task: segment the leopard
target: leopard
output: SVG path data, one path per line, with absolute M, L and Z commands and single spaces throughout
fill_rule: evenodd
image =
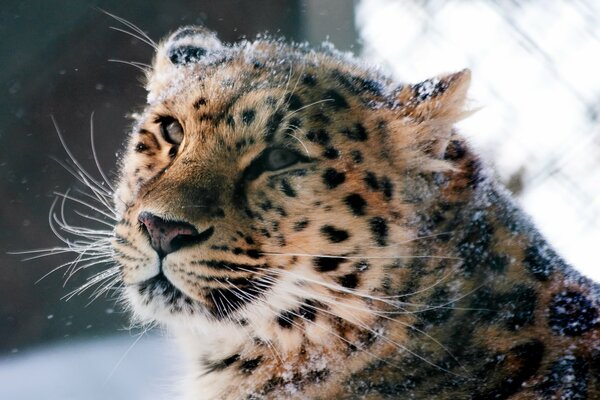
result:
M 163 327 L 179 344 L 185 373 L 179 385 L 183 399 L 600 399 L 600 286 L 568 265 L 547 241 L 455 124 L 475 112 L 468 98 L 471 71 L 448 73 L 414 84 L 398 82 L 380 68 L 326 43 L 314 47 L 264 35 L 224 44 L 215 33 L 202 26 L 184 26 L 159 42 L 145 77 L 147 102 L 136 112 L 120 163 L 114 199 L 117 221 L 110 241 L 125 301 L 135 321 Z

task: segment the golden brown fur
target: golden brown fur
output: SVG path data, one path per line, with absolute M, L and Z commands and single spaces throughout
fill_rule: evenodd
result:
M 412 85 L 400 85 L 348 56 L 327 48 L 321 51 L 265 40 L 226 46 L 202 28 L 183 28 L 160 45 L 147 83 L 148 105 L 138 118 L 124 158 L 115 202 L 121 218 L 115 228 L 114 248 L 133 311 L 141 321 L 158 321 L 180 337 L 192 363 L 186 398 L 368 398 L 471 399 L 594 398 L 600 396 L 599 359 L 598 287 L 570 270 L 550 248 L 500 186 L 491 177 L 452 125 L 467 115 L 464 104 L 470 76 L 467 70 Z M 148 238 L 154 234 L 144 215 L 152 214 L 166 227 L 177 223 L 181 232 L 195 232 L 182 247 L 163 253 Z M 184 132 L 180 144 L 167 132 Z

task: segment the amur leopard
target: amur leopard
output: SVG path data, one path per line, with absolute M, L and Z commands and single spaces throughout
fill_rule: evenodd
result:
M 117 215 L 112 248 L 126 299 L 137 321 L 164 325 L 181 343 L 189 373 L 181 388 L 186 399 L 600 399 L 600 286 L 577 274 L 557 255 L 453 126 L 470 113 L 465 102 L 471 73 L 467 69 L 414 84 L 399 84 L 378 70 L 325 44 L 317 49 L 267 38 L 224 45 L 213 33 L 201 27 L 183 27 L 158 45 L 147 79 L 147 105 L 135 117 L 114 198 Z

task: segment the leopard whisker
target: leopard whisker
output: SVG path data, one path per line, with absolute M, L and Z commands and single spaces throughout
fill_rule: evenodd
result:
M 312 102 L 297 109 L 292 112 L 291 112 L 286 116 L 290 117 L 299 112 L 305 109 L 310 107 L 321 103 L 330 102 L 334 101 L 334 99 L 330 99 L 328 98 L 329 99 L 324 99 Z
M 114 225 L 106 221 L 96 217 L 94 217 L 88 214 L 85 214 L 77 210 L 74 210 L 75 214 L 76 214 L 82 217 L 99 223 L 111 228 L 114 228 Z M 112 237 L 112 230 L 110 231 L 106 231 L 106 233 L 103 232 L 102 234 L 110 234 Z M 89 229 L 89 231 L 102 232 L 102 231 L 97 230 Z
M 62 146 L 71 161 L 77 169 L 81 174 L 82 182 L 91 188 L 90 181 L 97 188 L 103 191 L 107 190 L 102 184 L 102 183 L 95 179 L 76 159 L 67 145 L 65 140 L 61 132 L 57 122 L 54 116 L 50 116 Z
M 82 285 L 61 298 L 67 301 L 74 297 L 75 295 L 79 295 L 87 290 L 97 284 L 105 281 L 108 279 L 112 278 L 119 273 L 119 267 L 115 266 L 100 272 L 94 275 L 87 280 L 87 282 Z
M 124 287 L 124 286 L 119 275 L 105 284 L 98 286 L 90 295 L 91 300 L 86 304 L 86 307 L 90 305 L 99 298 L 104 295 L 105 295 L 111 291 L 118 291 Z
M 109 214 L 98 208 L 82 200 L 72 196 L 70 196 L 68 191 L 64 193 L 56 192 L 54 192 L 55 195 L 63 199 L 64 200 L 69 200 L 74 202 L 85 206 L 114 221 L 117 221 L 116 216 L 109 215 Z
M 106 61 L 117 63 L 128 65 L 132 66 L 140 70 L 145 73 L 149 71 L 151 67 L 150 66 L 146 66 L 146 64 L 139 65 L 139 64 L 133 61 L 128 61 L 116 59 L 109 59 Z M 125 31 L 119 29 L 115 29 L 120 31 L 125 32 Z
M 107 184 L 113 194 L 115 192 L 115 188 L 110 182 L 110 180 L 104 172 L 101 166 L 99 158 L 97 154 L 94 138 L 94 112 L 92 112 L 90 116 L 90 141 L 93 158 L 97 169 L 101 176 L 104 182 Z M 141 65 L 147 65 L 143 64 L 139 63 Z
M 401 306 L 426 307 L 431 307 L 429 305 L 400 301 L 391 301 L 390 298 L 398 298 L 407 296 L 409 295 L 389 296 L 385 296 L 379 297 L 364 293 L 335 284 L 324 282 L 299 275 L 290 271 L 282 270 L 273 270 L 273 272 L 281 274 L 288 274 L 292 276 L 296 279 L 298 279 L 323 286 L 329 289 L 339 292 L 361 297 L 374 301 L 381 302 L 390 306 L 398 308 Z M 423 309 L 425 310 L 410 311 L 406 311 L 406 313 L 413 314 L 412 313 L 428 311 L 431 309 Z M 458 298 L 448 302 L 448 304 L 455 302 L 462 298 Z M 397 311 L 395 314 L 399 314 Z
M 114 27 L 109 28 L 115 29 L 132 36 L 149 45 L 156 51 L 158 50 L 158 46 L 144 31 L 134 24 L 124 18 L 120 17 L 105 10 L 99 8 L 99 12 L 100 11 L 114 19 L 120 23 L 133 30 L 138 35 L 135 35 L 131 32 L 119 29 Z
M 34 282 L 37 284 L 50 275 L 54 273 L 67 266 L 71 266 L 75 263 L 82 262 L 86 262 L 96 260 L 101 260 L 105 262 L 110 262 L 111 258 L 106 255 L 102 255 L 98 256 L 91 256 L 87 258 L 77 258 L 68 262 L 66 262 L 60 265 L 55 267 L 51 270 Z
M 327 296 L 314 297 L 314 293 L 295 288 L 301 292 L 301 297 L 311 297 L 318 301 L 368 312 L 373 313 L 379 317 L 386 320 L 397 323 L 410 329 L 422 334 L 428 339 L 432 341 L 446 352 L 464 371 L 468 373 L 466 369 L 450 351 L 435 338 L 423 331 L 409 324 L 397 319 L 392 318 L 386 315 L 379 315 L 377 311 L 366 307 L 362 309 L 354 307 L 350 304 L 344 303 Z M 368 331 L 380 337 L 385 341 L 414 356 L 443 371 L 460 377 L 464 377 L 440 366 L 428 360 L 424 357 L 412 351 L 405 346 L 391 339 L 383 334 L 379 334 L 369 326 L 362 322 L 361 323 L 357 317 L 356 321 L 344 317 L 344 320 L 360 328 Z M 340 316 L 328 310 L 313 306 L 317 309 L 334 317 Z
M 301 139 L 300 139 L 291 132 L 286 132 L 286 136 L 287 135 L 293 138 L 300 143 L 300 144 L 304 149 L 308 157 L 311 157 L 310 153 L 308 149 Z

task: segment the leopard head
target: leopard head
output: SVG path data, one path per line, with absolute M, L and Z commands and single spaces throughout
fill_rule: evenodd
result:
M 401 266 L 411 254 L 411 241 L 416 237 L 414 197 L 425 189 L 407 178 L 409 170 L 427 173 L 452 168 L 442 157 L 453 123 L 462 117 L 469 71 L 443 76 L 413 85 L 399 85 L 348 56 L 326 47 L 316 52 L 304 46 L 263 39 L 226 46 L 204 28 L 188 27 L 180 29 L 159 45 L 147 79 L 148 103 L 136 119 L 121 166 L 120 181 L 114 197 L 120 220 L 115 228 L 113 245 L 130 305 L 140 319 L 196 329 L 223 328 L 229 331 L 252 330 L 252 335 L 292 349 L 305 338 L 319 343 L 339 320 L 361 325 L 372 325 L 376 315 L 371 310 L 386 304 L 373 300 L 384 298 L 390 289 L 409 284 Z

